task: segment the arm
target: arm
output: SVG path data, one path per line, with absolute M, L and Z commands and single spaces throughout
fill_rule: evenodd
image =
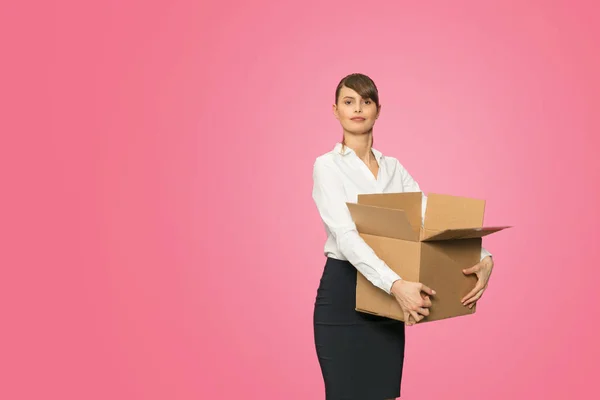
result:
M 317 160 L 314 165 L 313 174 L 313 191 L 312 196 L 322 219 L 335 239 L 339 249 L 346 259 L 374 285 L 390 295 L 392 284 L 397 280 L 401 279 L 384 261 L 380 259 L 366 242 L 359 235 L 347 206 L 342 182 L 336 175 L 334 167 L 321 160 Z
M 398 168 L 402 178 L 403 185 L 405 192 L 422 192 L 418 184 L 406 169 L 398 162 Z M 424 223 L 425 213 L 427 202 L 427 196 L 423 192 L 422 201 L 422 224 Z M 491 258 L 492 254 L 489 251 L 482 247 L 481 250 L 480 261 L 489 255 Z

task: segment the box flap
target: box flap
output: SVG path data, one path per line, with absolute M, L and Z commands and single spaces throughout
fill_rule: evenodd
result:
M 405 212 L 410 224 L 415 231 L 420 229 L 421 225 L 422 211 L 422 204 L 423 192 L 406 192 L 402 193 L 388 193 L 366 194 L 358 194 L 358 204 L 361 204 L 386 208 L 403 210 Z
M 346 203 L 359 233 L 393 238 L 397 239 L 419 241 L 419 232 L 415 232 L 409 223 L 405 212 L 401 210 L 351 203 Z
M 485 204 L 485 200 L 438 194 L 428 194 L 427 205 L 425 215 L 424 228 L 428 231 L 443 231 L 449 229 L 482 228 L 483 224 L 483 220 Z
M 511 227 L 509 226 L 503 226 L 499 227 L 487 227 L 477 228 L 455 229 L 449 229 L 441 231 L 435 231 L 424 229 L 422 232 L 422 236 L 421 241 L 427 242 L 428 241 L 450 240 L 457 239 L 462 239 L 479 238 L 499 231 Z

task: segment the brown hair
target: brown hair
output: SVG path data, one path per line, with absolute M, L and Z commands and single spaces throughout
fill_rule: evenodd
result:
M 378 90 L 373 80 L 369 76 L 359 73 L 353 73 L 342 78 L 337 87 L 335 93 L 335 104 L 338 105 L 338 98 L 342 87 L 345 86 L 355 91 L 364 99 L 370 99 L 375 102 L 378 109 L 380 108 Z M 345 139 L 342 137 L 342 152 L 345 147 Z

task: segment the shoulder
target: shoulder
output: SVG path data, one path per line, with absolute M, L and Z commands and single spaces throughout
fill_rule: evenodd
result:
M 336 161 L 340 155 L 335 153 L 335 150 L 332 150 L 317 156 L 313 164 L 313 169 L 316 171 L 321 171 L 325 169 L 330 169 L 336 165 Z
M 341 182 L 341 159 L 342 155 L 334 150 L 317 156 L 314 161 L 312 174 L 314 182 L 326 183 L 329 185 L 333 185 L 334 183 Z
M 387 169 L 393 178 L 394 179 L 400 179 L 403 181 L 410 177 L 410 174 L 403 164 L 395 157 L 385 156 L 384 159 L 385 160 Z
M 394 170 L 398 171 L 403 172 L 405 169 L 402 163 L 396 158 L 392 156 L 386 156 L 388 155 L 384 156 L 384 163 L 385 161 L 389 170 Z

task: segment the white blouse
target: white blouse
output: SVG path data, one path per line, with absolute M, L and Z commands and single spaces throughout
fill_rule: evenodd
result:
M 396 158 L 385 156 L 376 149 L 371 148 L 379 165 L 378 175 L 376 179 L 365 163 L 358 157 L 354 151 L 346 146 L 342 155 L 342 144 L 338 142 L 332 151 L 317 157 L 313 170 L 313 191 L 312 195 L 324 224 L 327 235 L 324 252 L 327 257 L 348 261 L 372 283 L 389 294 L 394 281 L 402 278 L 378 257 L 359 235 L 345 202 L 356 202 L 358 194 L 375 193 L 422 192 L 418 184 Z M 422 219 L 425 212 L 427 197 L 423 194 Z M 491 254 L 482 247 L 481 260 Z

